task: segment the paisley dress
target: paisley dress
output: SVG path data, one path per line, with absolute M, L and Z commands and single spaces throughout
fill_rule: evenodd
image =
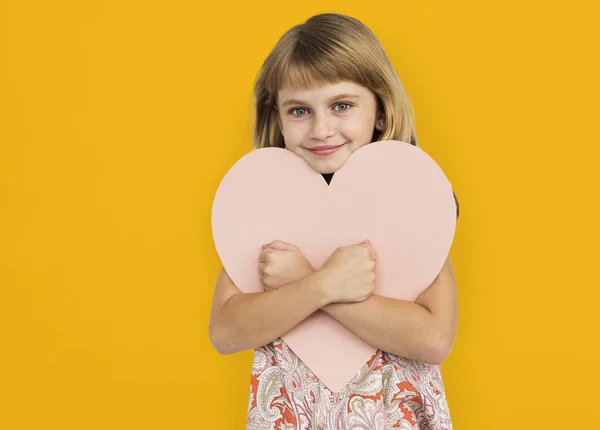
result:
M 453 429 L 439 365 L 433 365 L 401 357 L 378 350 L 339 394 L 330 391 L 310 370 L 285 343 L 280 337 L 273 342 L 255 349 L 251 379 L 246 430 L 337 430 L 437 429 L 442 430 Z

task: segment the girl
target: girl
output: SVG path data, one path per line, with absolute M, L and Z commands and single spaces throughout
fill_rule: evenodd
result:
M 257 263 L 265 289 L 262 293 L 242 294 L 223 269 L 219 275 L 214 292 L 209 331 L 211 341 L 219 353 L 228 354 L 253 348 L 254 356 L 246 429 L 452 429 L 451 422 L 439 365 L 448 356 L 454 341 L 457 323 L 457 301 L 454 275 L 449 256 L 435 281 L 413 302 L 373 295 L 375 258 L 368 241 L 338 248 L 318 271 L 313 268 L 297 246 L 277 240 L 264 246 Z M 382 46 L 370 30 L 356 19 L 338 14 L 320 14 L 285 33 L 261 67 L 255 88 L 255 148 L 274 146 L 288 149 L 301 157 L 328 182 L 354 151 L 364 145 L 381 140 L 399 140 L 418 146 L 411 105 L 396 73 Z M 279 337 L 320 308 L 378 350 L 340 393 L 333 393 L 316 378 Z

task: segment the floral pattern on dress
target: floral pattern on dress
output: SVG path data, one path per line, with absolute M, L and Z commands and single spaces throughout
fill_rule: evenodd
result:
M 272 342 L 255 349 L 250 387 L 246 430 L 386 430 L 391 429 L 414 430 L 452 430 L 452 425 L 439 365 L 433 365 L 401 357 L 378 350 L 339 394 L 330 391 L 308 368 L 285 343 L 279 338 Z

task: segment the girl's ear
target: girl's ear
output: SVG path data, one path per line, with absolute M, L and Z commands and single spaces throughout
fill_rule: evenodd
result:
M 375 128 L 380 131 L 383 131 L 385 128 L 385 114 L 381 112 L 378 112 L 377 118 L 375 124 Z

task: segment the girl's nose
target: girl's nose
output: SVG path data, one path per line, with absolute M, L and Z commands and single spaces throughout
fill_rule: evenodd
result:
M 316 117 L 312 125 L 310 132 L 309 137 L 316 140 L 324 140 L 328 137 L 334 134 L 334 129 L 333 125 L 331 121 L 324 117 Z

